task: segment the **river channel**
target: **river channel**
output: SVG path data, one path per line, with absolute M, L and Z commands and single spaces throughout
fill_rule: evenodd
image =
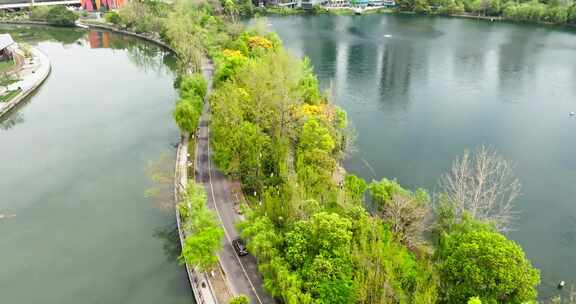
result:
M 43 85 L 26 103 L 0 121 L 0 214 L 4 215 L 0 220 L 0 303 L 49 303 L 58 304 L 93 303 L 153 304 L 162 303 L 191 303 L 192 297 L 184 269 L 177 263 L 178 241 L 173 210 L 144 195 L 152 185 L 145 173 L 150 164 L 165 155 L 166 162 L 173 163 L 174 145 L 178 140 L 179 132 L 170 118 L 176 96 L 173 86 L 174 73 L 170 69 L 174 60 L 169 53 L 154 45 L 137 39 L 101 32 L 46 27 L 1 25 L 0 32 L 10 32 L 16 41 L 34 45 L 52 60 L 52 73 Z
M 424 187 L 432 191 L 438 190 L 438 178 L 463 151 L 484 144 L 493 146 L 506 158 L 516 162 L 516 171 L 523 184 L 523 194 L 517 202 L 518 220 L 510 237 L 522 245 L 528 256 L 542 272 L 541 295 L 547 297 L 554 295 L 556 283 L 563 279 L 569 284 L 576 284 L 576 118 L 570 118 L 568 113 L 576 110 L 576 32 L 552 27 L 487 22 L 463 19 L 384 15 L 358 16 L 300 16 L 268 18 L 268 25 L 279 33 L 286 46 L 299 56 L 309 56 L 323 87 L 331 92 L 336 103 L 346 109 L 357 134 L 356 153 L 345 163 L 348 170 L 367 179 L 394 178 L 410 188 Z
M 356 152 L 345 162 L 348 170 L 367 179 L 395 178 L 408 187 L 423 187 L 436 191 L 438 178 L 463 151 L 484 144 L 491 145 L 516 163 L 516 170 L 525 187 L 518 203 L 519 218 L 510 237 L 520 243 L 533 263 L 542 271 L 541 295 L 544 299 L 556 294 L 555 285 L 560 279 L 576 285 L 576 118 L 567 117 L 576 107 L 576 36 L 573 31 L 538 26 L 483 22 L 473 20 L 382 15 L 358 16 L 301 16 L 268 18 L 271 28 L 278 31 L 286 46 L 299 56 L 307 55 L 311 59 L 323 87 L 331 92 L 336 103 L 346 109 L 357 133 Z M 45 27 L 1 25 L 0 32 L 11 32 L 16 40 L 31 43 L 50 57 L 54 69 L 44 85 L 26 103 L 0 121 L 0 230 L 0 295 L 3 303 L 188 303 L 192 299 L 183 268 L 175 261 L 178 253 L 173 212 L 144 195 L 151 184 L 145 173 L 148 164 L 167 154 L 170 162 L 179 133 L 170 116 L 174 101 L 172 57 L 157 46 L 132 38 L 107 33 Z

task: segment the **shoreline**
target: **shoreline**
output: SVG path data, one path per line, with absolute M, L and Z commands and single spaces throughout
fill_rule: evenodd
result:
M 156 37 L 152 37 L 148 35 L 136 33 L 131 31 L 120 29 L 110 25 L 99 22 L 93 22 L 85 20 L 79 20 L 78 21 L 77 28 L 86 29 L 90 29 L 105 30 L 134 37 L 142 39 L 156 44 L 176 54 L 175 50 L 170 46 Z M 83 25 L 89 27 L 87 28 L 81 27 Z
M 177 147 L 176 156 L 174 178 L 174 199 L 176 204 L 180 201 L 186 188 L 188 181 L 187 167 L 188 161 L 188 143 L 190 136 L 186 133 L 182 133 L 180 137 L 180 141 Z M 205 273 L 199 273 L 189 266 L 188 263 L 184 263 L 187 274 L 194 297 L 197 303 L 217 303 L 212 284 L 210 282 L 208 275 Z M 180 246 L 183 247 L 186 236 L 182 227 L 179 209 L 175 207 Z
M 185 267 L 190 286 L 196 302 L 209 304 L 214 303 L 219 303 L 209 276 L 207 273 L 198 273 L 185 262 Z M 187 184 L 188 143 L 189 135 L 185 133 L 182 133 L 177 149 L 174 176 L 174 191 L 175 205 L 180 199 L 181 195 Z M 120 29 L 104 24 L 97 24 L 90 22 L 84 22 L 80 19 L 75 27 L 70 28 L 91 29 L 108 31 L 141 39 L 155 44 L 176 54 L 176 52 L 167 44 L 157 38 Z M 41 85 L 51 72 L 51 66 L 50 62 L 46 56 L 35 48 L 30 48 L 34 53 L 42 56 L 48 64 L 48 70 L 32 88 L 24 90 L 10 101 L 6 103 L 6 107 L 0 107 L 0 118 L 5 114 L 10 112 L 13 108 L 32 93 Z M 56 26 L 49 23 L 29 20 L 0 20 L 0 23 L 7 24 L 16 24 L 20 25 L 24 24 L 50 26 Z M 186 236 L 181 224 L 179 209 L 175 207 L 176 215 L 176 219 L 179 235 L 180 244 L 182 247 Z
M 22 89 L 19 93 L 6 102 L 0 103 L 0 118 L 9 113 L 31 94 L 37 90 L 44 82 L 48 77 L 51 72 L 51 63 L 48 57 L 36 48 L 30 46 L 30 50 L 33 54 L 34 62 L 39 62 L 37 68 L 32 71 L 30 75 L 10 85 L 12 87 L 16 87 Z M 22 69 L 21 70 L 15 73 L 19 73 Z
M 207 304 L 214 303 L 222 303 L 226 302 L 221 298 L 230 298 L 230 285 L 219 261 L 217 270 L 212 271 L 211 275 L 205 272 L 197 272 L 186 263 L 184 263 L 188 278 L 196 303 L 203 303 Z M 183 247 L 186 236 L 185 232 L 182 227 L 180 213 L 176 205 L 180 201 L 188 183 L 188 166 L 190 151 L 188 151 L 189 142 L 191 138 L 188 133 L 182 132 L 180 138 L 177 148 L 176 155 L 174 177 L 174 192 L 176 220 L 179 234 L 180 246 Z M 119 29 L 111 25 L 101 24 L 97 24 L 93 22 L 84 22 L 80 19 L 76 26 L 83 29 L 92 29 L 108 31 L 137 38 L 153 43 L 170 51 L 175 54 L 175 50 L 158 38 L 125 30 Z M 196 156 L 192 159 L 195 169 L 195 164 Z M 220 293 L 214 291 L 218 289 Z M 222 288 L 227 290 L 222 292 Z M 226 286 L 221 287 L 222 283 Z
M 356 13 L 353 7 L 321 7 L 321 12 L 315 12 L 312 10 L 306 10 L 299 8 L 294 9 L 290 8 L 285 12 L 283 12 L 277 8 L 266 9 L 261 12 L 261 16 L 288 16 L 303 15 L 318 16 L 322 15 L 341 16 L 358 16 L 379 14 L 402 15 L 408 15 L 424 17 L 433 17 L 456 18 L 481 20 L 488 22 L 501 22 L 513 24 L 524 25 L 542 26 L 571 29 L 572 30 L 576 28 L 576 24 L 567 23 L 535 22 L 518 21 L 502 16 L 491 16 L 475 15 L 471 13 L 465 13 L 445 15 L 435 14 L 421 14 L 411 11 L 398 11 L 393 8 L 379 7 L 368 7 L 362 10 L 362 14 L 356 14 Z

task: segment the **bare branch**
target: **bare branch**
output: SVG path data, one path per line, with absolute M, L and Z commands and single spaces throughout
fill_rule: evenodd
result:
M 514 165 L 503 158 L 491 147 L 481 146 L 471 155 L 469 151 L 465 151 L 462 157 L 455 160 L 450 171 L 442 176 L 440 180 L 440 187 L 456 205 L 457 216 L 461 216 L 465 211 L 476 219 L 492 222 L 498 230 L 505 232 L 510 230 L 515 213 L 513 209 L 516 198 L 521 194 L 521 183 L 514 173 Z

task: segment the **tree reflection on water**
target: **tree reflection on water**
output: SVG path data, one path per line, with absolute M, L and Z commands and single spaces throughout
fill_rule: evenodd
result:
M 8 130 L 14 128 L 16 125 L 24 122 L 24 116 L 19 112 L 15 112 L 7 116 L 3 119 L 0 119 L 0 129 L 3 130 Z
M 10 33 L 16 42 L 25 42 L 31 44 L 48 41 L 56 41 L 64 44 L 65 45 L 73 44 L 85 35 L 85 31 L 80 29 L 70 28 L 59 28 L 37 25 L 17 25 L 12 24 L 8 25 L 0 25 L 0 31 Z
M 107 31 L 91 30 L 88 33 L 87 38 L 90 48 L 105 48 L 123 50 L 127 50 L 130 61 L 146 72 L 156 72 L 160 73 L 168 71 L 174 74 L 176 67 L 176 62 L 174 57 L 171 52 L 150 42 L 145 41 L 132 37 Z

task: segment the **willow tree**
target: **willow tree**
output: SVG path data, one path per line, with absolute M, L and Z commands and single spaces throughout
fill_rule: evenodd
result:
M 205 52 L 202 37 L 199 33 L 203 30 L 194 22 L 189 22 L 193 17 L 179 10 L 177 10 L 170 14 L 166 22 L 166 36 L 170 42 L 171 47 L 176 51 L 181 68 L 186 72 L 201 72 L 202 59 Z
M 207 200 L 205 190 L 203 186 L 190 182 L 192 183 L 188 185 L 184 199 L 178 206 L 183 222 L 184 229 L 187 235 L 185 239 L 180 260 L 184 261 L 202 271 L 208 271 L 218 263 L 217 252 L 222 249 L 222 239 L 224 235 L 223 229 L 219 224 L 214 211 L 209 209 L 206 204 Z

